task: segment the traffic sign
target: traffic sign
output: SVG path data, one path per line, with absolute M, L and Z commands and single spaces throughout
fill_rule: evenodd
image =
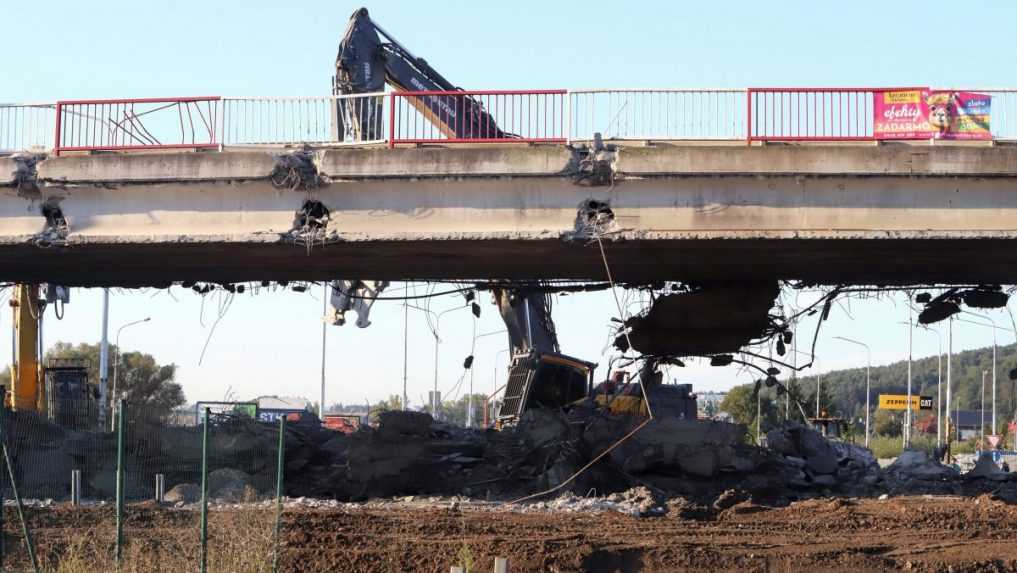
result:
M 890 410 L 906 410 L 908 402 L 907 395 L 901 395 L 879 394 L 879 409 Z M 933 406 L 933 401 L 932 397 L 913 395 L 911 397 L 911 410 L 931 410 Z

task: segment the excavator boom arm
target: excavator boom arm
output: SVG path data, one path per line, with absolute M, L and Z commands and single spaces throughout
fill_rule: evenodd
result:
M 333 91 L 336 95 L 373 93 L 382 91 L 386 83 L 401 91 L 413 94 L 404 96 L 406 101 L 440 130 L 445 137 L 457 139 L 502 139 L 510 136 L 501 130 L 479 101 L 468 95 L 456 93 L 461 91 L 424 61 L 416 57 L 372 21 L 366 9 L 362 7 L 352 15 L 339 47 L 336 63 Z M 337 116 L 341 132 L 351 131 L 363 140 L 377 140 L 383 137 L 383 119 L 381 97 L 365 101 L 361 98 L 340 100 Z M 441 92 L 425 94 L 415 92 Z

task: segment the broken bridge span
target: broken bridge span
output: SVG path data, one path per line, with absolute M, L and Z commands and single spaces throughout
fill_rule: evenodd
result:
M 690 144 L 622 145 L 595 150 L 559 145 L 507 145 L 395 148 L 330 148 L 300 152 L 282 149 L 157 153 L 0 157 L 0 281 L 53 282 L 74 286 L 157 285 L 175 281 L 315 280 L 348 277 L 383 279 L 603 279 L 603 265 L 592 235 L 601 236 L 616 280 L 624 282 L 797 279 L 817 283 L 1017 282 L 1017 145 L 926 143 L 772 145 Z

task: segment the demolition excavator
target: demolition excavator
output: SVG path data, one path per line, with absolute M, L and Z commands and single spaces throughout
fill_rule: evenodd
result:
M 593 389 L 595 364 L 562 354 L 550 313 L 550 294 L 538 286 L 493 288 L 492 294 L 506 327 L 512 356 L 504 396 L 497 419 L 498 424 L 511 423 L 530 408 L 561 408 L 594 395 L 597 403 L 611 410 L 634 415 L 646 415 L 648 409 L 643 399 L 646 389 L 655 390 L 662 387 L 660 373 L 642 372 L 638 383 L 605 383 Z M 333 95 L 376 94 L 382 92 L 387 84 L 398 90 L 407 91 L 405 100 L 449 138 L 466 139 L 512 138 L 512 134 L 503 131 L 481 103 L 447 80 L 424 60 L 414 55 L 373 21 L 364 7 L 352 15 L 339 47 L 333 80 Z M 366 141 L 382 138 L 383 98 L 366 96 L 361 98 L 337 98 L 339 130 Z M 367 326 L 370 306 L 387 283 L 376 281 L 347 281 L 334 281 L 331 300 L 333 324 L 343 324 L 345 311 L 354 310 L 358 315 L 357 326 Z M 689 387 L 682 386 L 675 410 L 682 417 L 695 417 L 695 398 Z
M 41 347 L 43 318 L 48 305 L 57 309 L 70 300 L 66 287 L 51 285 L 15 284 L 10 303 L 13 313 L 13 358 L 10 371 L 10 387 L 4 390 L 5 407 L 17 411 L 36 412 L 63 426 L 72 428 L 89 427 L 95 420 L 95 389 L 88 384 L 88 361 L 78 359 L 52 359 L 44 366 Z

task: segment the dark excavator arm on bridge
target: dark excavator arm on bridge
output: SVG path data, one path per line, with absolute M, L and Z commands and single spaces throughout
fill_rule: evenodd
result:
M 332 92 L 337 95 L 350 95 L 382 92 L 386 83 L 403 92 L 444 92 L 436 94 L 424 94 L 400 96 L 447 137 L 459 139 L 486 139 L 511 137 L 498 127 L 495 121 L 477 100 L 467 95 L 450 93 L 463 91 L 446 79 L 423 60 L 415 56 L 371 20 L 366 8 L 361 8 L 352 15 L 339 47 Z M 373 98 L 348 98 L 340 100 L 337 111 L 337 118 L 341 134 L 350 129 L 363 141 L 382 139 L 384 122 L 382 100 L 381 96 Z

